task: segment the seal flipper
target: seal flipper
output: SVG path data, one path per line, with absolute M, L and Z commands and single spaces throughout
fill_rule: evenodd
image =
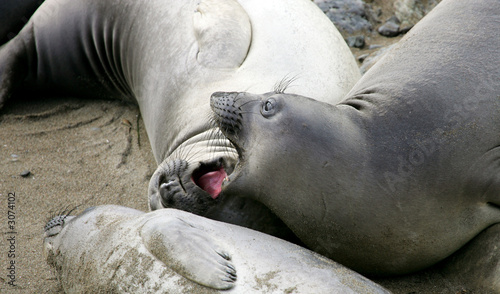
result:
M 243 8 L 237 1 L 231 0 L 202 0 L 198 5 L 193 18 L 193 24 L 196 38 L 198 42 L 198 51 L 197 60 L 203 65 L 210 68 L 237 68 L 242 64 L 248 53 L 251 41 L 251 25 L 249 17 Z
M 494 211 L 495 215 L 498 215 L 500 222 L 500 145 L 489 150 L 479 158 L 477 158 L 474 164 L 469 169 L 469 178 L 466 184 L 466 193 L 473 195 L 478 193 L 474 191 L 480 191 L 479 195 L 483 201 L 489 205 L 490 211 Z
M 500 145 L 492 149 L 487 153 L 487 157 L 488 163 L 487 168 L 483 172 L 485 177 L 489 179 L 484 195 L 489 204 L 494 206 L 500 210 Z
M 33 27 L 33 23 L 29 22 L 25 28 L 14 38 L 0 47 L 0 109 L 4 105 L 14 92 L 23 82 L 27 78 L 29 71 L 29 52 L 34 46 Z
M 148 250 L 167 266 L 188 279 L 208 287 L 220 290 L 224 290 L 232 288 L 236 280 L 236 271 L 231 261 L 229 254 L 220 248 L 216 243 L 207 233 L 184 220 L 177 217 L 165 214 L 158 218 L 155 218 L 146 222 L 141 230 L 141 235 Z

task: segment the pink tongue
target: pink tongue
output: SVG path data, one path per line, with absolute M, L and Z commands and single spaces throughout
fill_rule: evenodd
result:
M 213 199 L 216 199 L 219 195 L 221 193 L 221 189 L 222 183 L 224 179 L 227 175 L 224 169 L 222 167 L 221 169 L 207 173 L 202 176 L 198 179 L 197 183 L 202 189 L 210 194 Z

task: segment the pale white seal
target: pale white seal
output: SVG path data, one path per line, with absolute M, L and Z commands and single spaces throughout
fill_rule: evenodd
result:
M 101 206 L 88 209 L 76 217 L 61 215 L 50 221 L 46 227 L 44 246 L 48 261 L 56 270 L 65 293 L 215 293 L 225 289 L 224 293 L 390 293 L 380 286 L 350 270 L 313 252 L 274 237 L 245 228 L 211 220 L 179 210 L 163 209 L 147 213 L 119 206 Z
M 225 138 L 214 135 L 215 129 L 208 123 L 210 95 L 216 91 L 238 90 L 269 91 L 285 77 L 296 79 L 289 91 L 297 94 L 312 95 L 321 100 L 332 103 L 338 102 L 360 77 L 356 62 L 342 37 L 325 15 L 310 0 L 152 0 L 144 1 L 122 0 L 47 0 L 39 8 L 20 33 L 0 50 L 0 106 L 18 89 L 43 89 L 52 92 L 89 97 L 115 98 L 131 101 L 139 105 L 158 166 L 148 190 L 151 209 L 176 206 L 192 211 L 193 201 L 191 194 L 197 194 L 208 210 L 215 202 L 211 183 L 220 181 L 225 175 L 219 171 L 222 164 L 230 171 L 237 159 L 237 154 Z M 250 200 L 231 201 L 206 212 L 210 217 L 274 232 L 281 231 L 269 222 L 275 220 L 265 208 Z M 1 26 L 10 20 L 0 19 Z

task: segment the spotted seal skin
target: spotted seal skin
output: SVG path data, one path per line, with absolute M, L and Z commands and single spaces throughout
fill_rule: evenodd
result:
M 56 214 L 56 216 L 52 217 L 47 223 L 44 227 L 45 236 L 49 237 L 58 234 L 58 233 L 63 226 L 64 226 L 65 222 L 71 218 L 71 213 L 77 209 L 77 207 L 76 207 L 68 211 L 67 209 L 66 209 L 61 212 Z
M 487 228 L 500 222 L 500 58 L 500 39 L 495 34 L 500 28 L 500 1 L 445 0 L 418 24 L 381 60 L 360 79 L 342 103 L 332 105 L 298 95 L 279 93 L 257 95 L 241 92 L 221 92 L 213 94 L 211 101 L 215 118 L 221 130 L 235 146 L 239 155 L 239 162 L 222 186 L 221 198 L 236 195 L 251 198 L 269 207 L 310 248 L 363 274 L 385 276 L 410 273 L 429 267 L 455 252 Z
M 177 207 L 198 213 L 193 207 L 202 196 L 207 207 L 204 213 L 223 220 L 257 226 L 264 230 L 272 225 L 251 218 L 258 211 L 264 211 L 265 207 L 250 200 L 219 203 L 213 199 L 217 192 L 211 187 L 225 177 L 237 160 L 237 155 L 232 145 L 207 122 L 210 115 L 209 98 L 213 92 L 237 89 L 260 92 L 272 90 L 275 84 L 287 77 L 297 79 L 290 92 L 304 95 L 309 94 L 331 103 L 338 102 L 360 77 L 355 60 L 342 37 L 330 21 L 310 0 L 190 0 L 186 1 L 166 0 L 135 1 L 131 0 L 45 0 L 19 34 L 0 49 L 0 106 L 16 96 L 16 90 L 26 89 L 86 97 L 119 99 L 138 103 L 158 167 L 151 180 L 148 195 L 151 209 Z M 0 19 L 0 26 L 9 25 L 8 19 Z
M 59 216 L 52 223 L 60 223 L 45 232 L 44 247 L 48 262 L 55 268 L 65 293 L 266 293 L 389 293 L 387 290 L 354 272 L 313 252 L 274 237 L 241 227 L 211 220 L 179 210 L 163 209 L 147 213 L 124 207 L 111 205 L 91 208 L 77 216 Z

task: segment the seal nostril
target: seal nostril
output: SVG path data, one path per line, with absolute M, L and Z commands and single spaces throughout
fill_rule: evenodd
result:
M 167 182 L 161 183 L 160 187 L 160 191 L 163 190 L 170 190 L 173 185 L 174 185 L 175 181 L 174 180 L 170 180 Z
M 163 171 L 158 178 L 157 187 L 160 188 L 161 188 L 162 185 L 168 181 Z
M 160 185 L 160 190 L 159 188 L 160 194 L 161 195 L 163 195 L 161 196 L 165 195 L 165 194 L 168 190 L 169 186 L 165 183 L 164 183 Z
M 161 202 L 164 207 L 171 207 L 173 204 L 173 193 L 171 193 L 171 190 L 173 185 L 173 181 L 168 181 L 170 182 L 161 184 L 159 189 L 160 199 Z

